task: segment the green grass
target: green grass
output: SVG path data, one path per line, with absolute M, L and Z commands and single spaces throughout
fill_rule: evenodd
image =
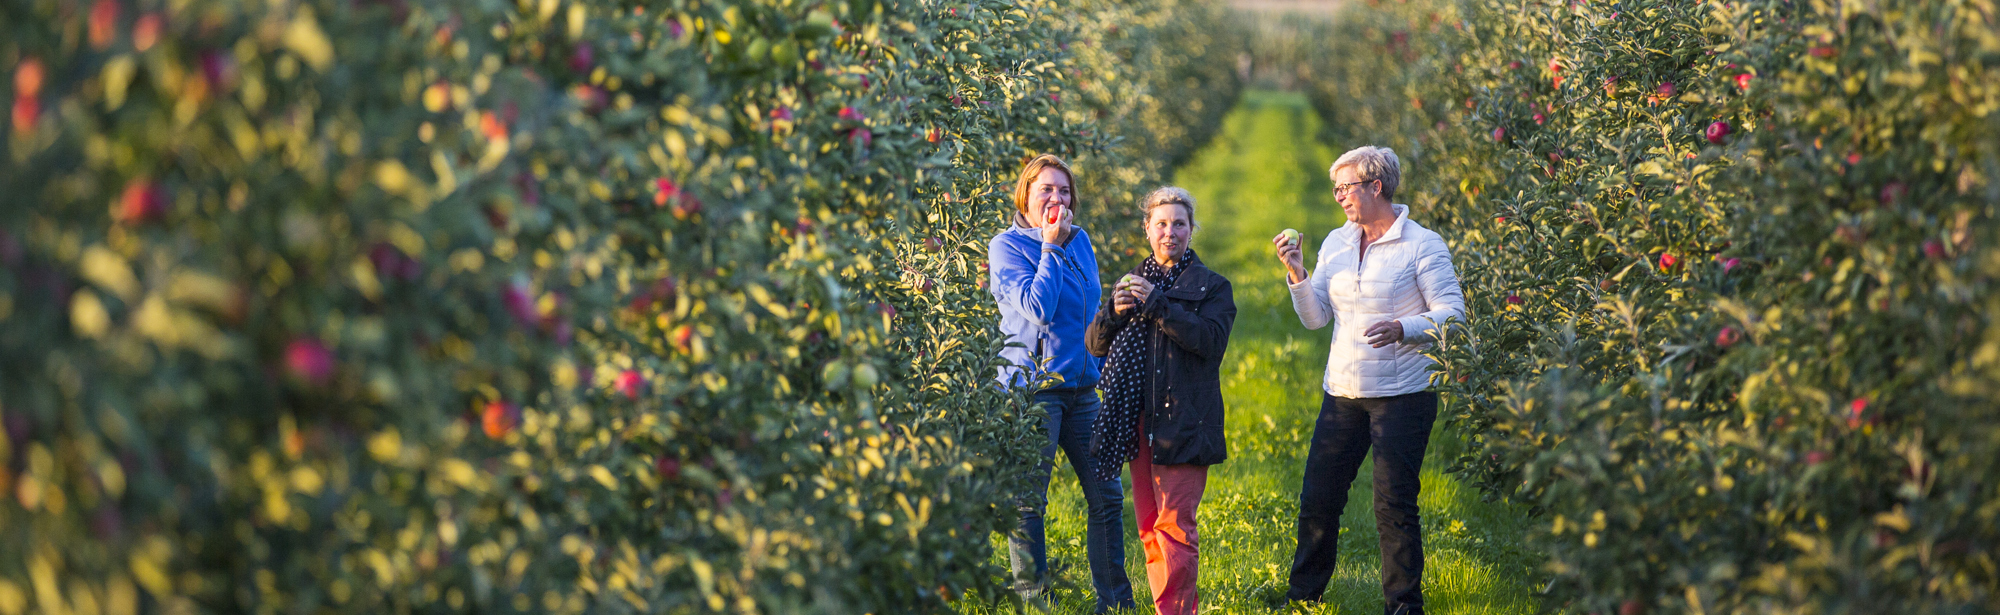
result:
M 1282 595 L 1293 549 L 1298 490 L 1329 344 L 1328 330 L 1306 331 L 1293 312 L 1269 239 L 1287 226 L 1304 232 L 1309 255 L 1343 219 L 1329 192 L 1326 168 L 1338 154 L 1315 140 L 1320 122 L 1300 94 L 1251 91 L 1228 117 L 1222 133 L 1177 174 L 1175 182 L 1197 196 L 1199 229 L 1192 243 L 1207 265 L 1233 281 L 1238 310 L 1223 376 L 1230 461 L 1212 468 L 1199 515 L 1202 612 L 1261 613 L 1263 597 Z M 1477 491 L 1443 473 L 1457 449 L 1456 435 L 1438 426 L 1424 468 L 1421 507 L 1426 553 L 1424 584 L 1428 613 L 1443 614 L 1533 613 L 1536 555 L 1521 547 L 1528 520 L 1518 507 L 1481 501 Z M 1342 519 L 1340 566 L 1317 613 L 1370 614 L 1381 612 L 1379 556 L 1369 480 L 1372 465 L 1362 466 Z M 1051 486 L 1048 528 L 1051 558 L 1061 561 L 1053 613 L 1089 613 L 1094 604 L 1083 546 L 1083 501 L 1066 459 Z M 1128 474 L 1126 525 L 1128 571 L 1143 614 L 1152 612 L 1141 547 L 1133 527 Z M 960 605 L 966 615 L 1013 612 L 1010 602 L 972 599 Z M 996 563 L 1006 567 L 1004 540 L 995 536 Z M 1141 231 L 1093 228 L 1097 234 Z

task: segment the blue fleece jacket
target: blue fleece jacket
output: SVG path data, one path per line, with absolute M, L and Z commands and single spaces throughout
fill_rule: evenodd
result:
M 1079 227 L 1066 245 L 1044 244 L 1040 229 L 1017 224 L 994 237 L 989 244 L 989 288 L 999 305 L 1001 331 L 1021 347 L 1008 347 L 1000 354 L 1013 365 L 1000 369 L 999 382 L 1008 387 L 1032 385 L 1044 371 L 1060 374 L 1062 381 L 1055 388 L 1094 387 L 1100 376 L 1100 361 L 1085 350 L 1086 329 L 1097 310 L 1102 293 L 1097 262 L 1088 235 Z

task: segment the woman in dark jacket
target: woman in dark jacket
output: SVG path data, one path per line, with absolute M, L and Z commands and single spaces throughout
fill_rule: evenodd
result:
M 1099 387 L 1106 395 L 1092 432 L 1092 449 L 1097 471 L 1116 477 L 1120 465 L 1130 461 L 1138 529 L 1147 557 L 1147 572 L 1157 611 L 1162 615 L 1191 615 L 1197 611 L 1196 587 L 1198 547 L 1195 513 L 1205 488 L 1207 467 L 1226 460 L 1219 370 L 1236 310 L 1229 281 L 1204 266 L 1187 244 L 1194 230 L 1194 200 L 1183 188 L 1167 187 L 1152 191 L 1143 201 L 1147 236 L 1155 254 L 1118 282 L 1111 302 L 1100 309 L 1085 335 L 1088 352 L 1107 359 Z

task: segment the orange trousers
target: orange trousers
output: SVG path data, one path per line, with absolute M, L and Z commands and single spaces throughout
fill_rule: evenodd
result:
M 1198 536 L 1196 525 L 1197 509 L 1205 488 L 1207 467 L 1194 465 L 1155 465 L 1151 463 L 1152 448 L 1149 439 L 1142 436 L 1137 454 L 1130 465 L 1138 530 L 1145 554 L 1148 579 L 1158 615 L 1192 615 L 1197 612 Z

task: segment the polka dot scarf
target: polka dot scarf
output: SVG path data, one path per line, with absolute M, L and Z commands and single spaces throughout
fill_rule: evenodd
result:
M 1148 345 L 1158 325 L 1135 314 L 1113 339 L 1098 387 L 1105 397 L 1093 425 L 1091 450 L 1097 476 L 1101 480 L 1116 479 L 1123 465 L 1136 457 L 1138 441 L 1137 425 L 1145 409 L 1148 361 Z M 1193 250 L 1189 248 L 1171 269 L 1161 267 L 1156 259 L 1148 258 L 1132 272 L 1153 284 L 1155 297 L 1147 302 L 1158 301 L 1157 295 L 1165 291 L 1190 264 L 1198 261 Z

